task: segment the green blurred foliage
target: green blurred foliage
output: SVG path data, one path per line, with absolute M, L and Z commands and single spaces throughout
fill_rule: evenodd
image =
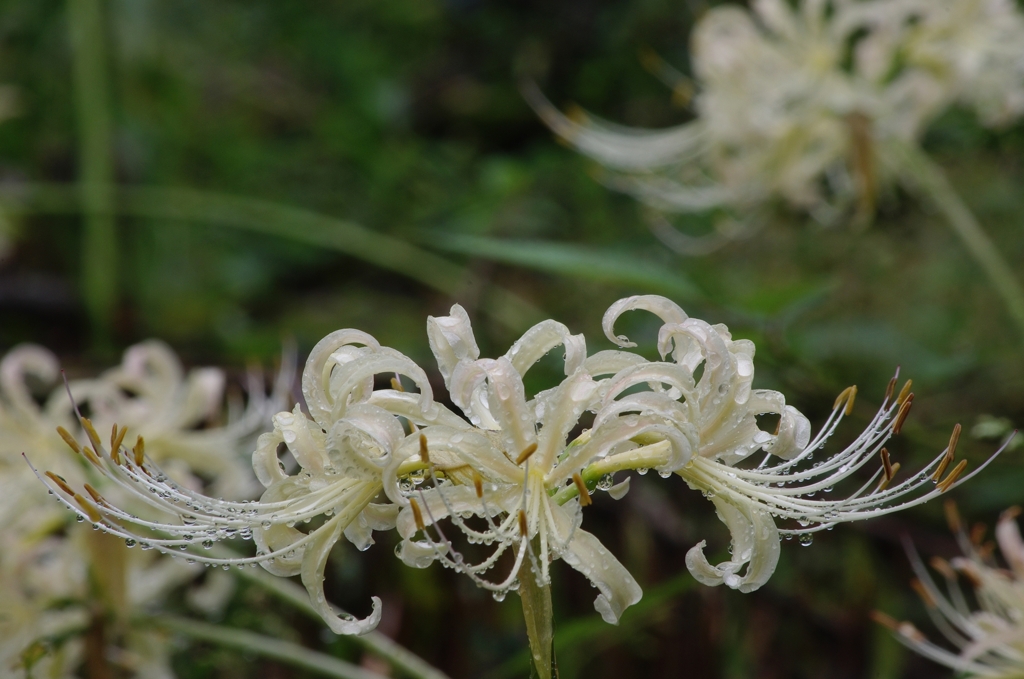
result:
M 517 93 L 517 76 L 533 76 L 557 104 L 575 102 L 611 120 L 633 125 L 666 126 L 689 118 L 638 62 L 637 51 L 647 45 L 685 72 L 688 29 L 704 7 L 698 0 L 557 3 L 415 0 L 327 2 L 108 0 L 108 14 L 118 180 L 129 185 L 195 188 L 293 205 L 355 222 L 430 250 L 467 267 L 464 291 L 448 296 L 409 277 L 287 238 L 179 221 L 119 217 L 119 303 L 114 336 L 119 347 L 153 335 L 169 340 L 193 362 L 239 366 L 246 358 L 273 359 L 284 336 L 296 337 L 302 353 L 331 329 L 355 326 L 430 366 L 423 321 L 458 300 L 470 309 L 486 355 L 503 352 L 516 333 L 480 313 L 494 285 L 510 290 L 591 340 L 591 350 L 608 347 L 598 324 L 607 304 L 626 294 L 658 292 L 675 298 L 691 313 L 758 342 L 756 386 L 777 389 L 818 424 L 841 389 L 856 382 L 862 396 L 835 444 L 851 439 L 872 414 L 896 365 L 917 384 L 914 415 L 890 449 L 910 469 L 943 448 L 954 422 L 970 426 L 983 413 L 1024 423 L 1024 354 L 998 299 L 939 218 L 903 194 L 885 196 L 877 222 L 865 230 L 826 228 L 783 210 L 759 234 L 702 258 L 677 258 L 649 233 L 638 205 L 592 180 L 586 161 L 554 142 Z M 593 625 L 592 588 L 568 568 L 555 568 L 556 643 L 564 630 L 562 677 L 946 677 L 927 661 L 905 654 L 867 619 L 873 607 L 920 621 L 925 613 L 910 591 L 900 536 L 911 533 L 925 554 L 954 554 L 938 505 L 823 534 L 807 550 L 788 542 L 774 580 L 754 595 L 682 584 L 685 550 L 707 536 L 711 551 L 724 555 L 728 538 L 706 501 L 677 480 L 636 479 L 632 492 L 617 505 L 602 497 L 587 513 L 587 522 L 644 584 L 649 602 L 617 628 Z M 372 593 L 385 597 L 384 631 L 454 676 L 520 676 L 525 642 L 515 596 L 500 604 L 447 570 L 411 571 L 393 558 L 390 536 L 365 554 L 346 550 L 329 579 L 333 601 L 363 615 Z M 0 186 L 75 181 L 77 159 L 65 6 L 57 0 L 5 0 L 0 6 L 0 82 L 17 86 L 21 115 L 0 125 Z M 46 343 L 73 363 L 100 365 L 112 357 L 92 352 L 78 285 L 80 220 L 73 215 L 5 214 L 15 242 L 0 263 L 0 347 L 27 341 Z M 1011 263 L 1024 262 L 1024 125 L 993 134 L 957 110 L 935 123 L 926 144 Z M 223 620 L 356 659 L 356 648 L 244 587 Z M 966 515 L 992 523 L 1000 509 L 1024 499 L 1024 460 L 1017 449 L 956 495 Z M 287 668 L 206 646 L 183 647 L 175 663 L 182 678 L 305 676 Z M 965 439 L 960 448 L 975 465 L 997 444 Z M 655 327 L 650 319 L 626 318 L 624 329 L 651 342 Z M 707 230 L 707 217 L 677 218 L 683 230 Z

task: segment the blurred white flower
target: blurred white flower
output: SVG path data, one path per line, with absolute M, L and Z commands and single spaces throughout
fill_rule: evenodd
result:
M 948 562 L 936 557 L 930 563 L 946 583 L 944 593 L 909 542 L 908 551 L 917 578 L 912 584 L 926 605 L 930 618 L 955 651 L 932 642 L 911 623 L 897 621 L 883 613 L 875 612 L 874 619 L 893 630 L 900 641 L 913 650 L 968 677 L 993 677 L 1010 679 L 1024 675 L 1024 545 L 1016 520 L 1021 510 L 1015 507 L 1004 512 L 997 525 L 995 536 L 1008 568 L 999 567 L 992 556 L 993 544 L 980 544 L 981 535 L 977 532 L 967 535 L 952 504 L 946 508 L 964 556 Z M 972 609 L 959 581 L 958 574 L 972 587 L 977 607 Z
M 965 460 L 953 466 L 958 429 L 946 449 L 924 469 L 901 482 L 883 443 L 901 429 L 914 399 L 908 385 L 894 398 L 895 377 L 881 409 L 852 445 L 812 465 L 811 460 L 853 405 L 855 387 L 842 392 L 822 432 L 812 439 L 810 423 L 776 391 L 752 389 L 754 345 L 748 340 L 733 340 L 726 327 L 689 318 L 677 305 L 659 296 L 639 296 L 614 303 L 603 319 L 605 335 L 621 348 L 587 355 L 585 339 L 552 320 L 533 326 L 499 359 L 482 359 L 466 312 L 456 304 L 448 316 L 428 319 L 428 339 L 451 398 L 464 418 L 435 401 L 426 373 L 410 359 L 356 330 L 341 330 L 320 341 L 307 362 L 302 381 L 309 417 L 299 409 L 274 416 L 274 431 L 261 437 L 252 463 L 267 490 L 258 503 L 216 500 L 172 482 L 136 448 L 129 452 L 115 437 L 109 449 L 88 427 L 89 443 L 70 442 L 95 468 L 157 512 L 128 513 L 99 496 L 85 497 L 51 473 L 44 479 L 79 516 L 120 537 L 209 564 L 245 566 L 259 564 L 281 576 L 300 574 L 315 606 L 336 633 L 362 633 L 379 620 L 379 599 L 365 621 L 336 616 L 324 598 L 323 575 L 328 552 L 343 534 L 360 549 L 370 546 L 371 531 L 397 528 L 403 540 L 396 554 L 407 564 L 423 568 L 436 561 L 465 574 L 500 598 L 517 586 L 525 563 L 540 585 L 548 584 L 550 563 L 559 558 L 588 577 L 600 593 L 594 605 L 609 623 L 640 598 L 640 587 L 606 547 L 579 526 L 594 489 L 606 490 L 617 500 L 628 490 L 628 478 L 615 484 L 615 473 L 655 469 L 663 478 L 675 473 L 712 500 L 733 536 L 732 559 L 714 567 L 703 557 L 703 541 L 689 552 L 686 563 L 698 581 L 750 591 L 762 585 L 776 568 L 781 534 L 808 537 L 837 523 L 879 516 L 927 501 L 965 480 Z M 635 345 L 613 331 L 621 314 L 639 308 L 661 317 L 657 362 L 624 350 Z M 562 346 L 564 380 L 530 397 L 523 378 L 542 357 Z M 208 552 L 216 541 L 236 536 L 253 539 L 259 549 L 254 557 L 230 557 Z M 812 499 L 869 466 L 878 468 L 856 491 L 836 500 Z M 301 469 L 288 475 L 279 456 L 286 450 Z M 774 433 L 758 426 L 761 415 L 773 416 Z M 376 388 L 375 377 L 394 375 L 390 388 Z M 744 464 L 758 450 L 767 454 L 759 466 Z M 486 572 L 507 567 L 506 574 L 490 579 Z M 405 392 L 403 377 L 419 391 Z M 793 521 L 780 531 L 776 519 Z
M 869 218 L 879 189 L 897 179 L 903 170 L 895 144 L 913 144 L 937 115 L 954 102 L 974 108 L 984 124 L 1004 124 L 1024 113 L 1024 16 L 1011 0 L 799 0 L 795 7 L 783 0 L 754 0 L 751 11 L 723 4 L 708 11 L 693 30 L 691 50 L 698 91 L 694 103 L 695 120 L 668 130 L 632 129 L 608 123 L 582 112 L 566 118 L 531 84 L 523 89 L 529 101 L 555 133 L 609 170 L 603 180 L 664 212 L 688 212 L 735 207 L 746 228 L 721 226 L 719 237 L 734 237 L 759 225 L 758 208 L 777 198 L 809 212 L 821 222 L 832 223 L 854 205 Z
M 68 393 L 101 424 L 113 428 L 113 421 L 130 421 L 149 436 L 149 448 L 182 482 L 198 488 L 208 481 L 223 493 L 251 495 L 254 478 L 241 455 L 283 402 L 292 369 L 285 363 L 274 394 L 268 399 L 255 373 L 251 374 L 247 407 L 230 407 L 226 416 L 222 414 L 224 374 L 209 367 L 185 373 L 175 355 L 162 343 L 151 341 L 129 348 L 121 365 L 97 377 L 59 385 L 58 361 L 48 350 L 29 344 L 14 348 L 0 360 L 0 482 L 5 490 L 0 496 L 0 634 L 0 666 L 39 676 L 71 677 L 84 656 L 80 636 L 87 631 L 97 610 L 96 596 L 109 597 L 103 604 L 123 623 L 130 613 L 157 607 L 171 590 L 191 582 L 202 569 L 152 552 L 130 551 L 113 538 L 68 524 L 66 512 L 38 484 L 22 453 L 60 478 L 98 494 L 87 480 L 131 506 L 136 499 L 101 484 L 77 461 L 68 457 L 66 440 L 83 431 Z M 110 650 L 112 661 L 141 677 L 170 677 L 169 648 L 163 633 L 121 625 L 123 636 Z

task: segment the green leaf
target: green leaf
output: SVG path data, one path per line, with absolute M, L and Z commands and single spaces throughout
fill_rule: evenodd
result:
M 579 245 L 535 240 L 513 240 L 424 230 L 421 242 L 428 246 L 441 250 L 552 273 L 605 283 L 635 287 L 640 291 L 662 293 L 682 301 L 703 299 L 704 295 L 686 276 L 663 265 L 656 260 L 628 253 Z

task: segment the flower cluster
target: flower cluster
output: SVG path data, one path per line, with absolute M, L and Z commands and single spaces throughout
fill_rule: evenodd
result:
M 26 676 L 72 676 L 86 651 L 82 636 L 93 624 L 98 604 L 114 612 L 119 619 L 158 604 L 173 589 L 192 582 L 202 569 L 149 552 L 129 551 L 108 536 L 68 524 L 69 515 L 40 486 L 22 456 L 26 452 L 36 465 L 45 466 L 60 482 L 85 488 L 87 494 L 103 492 L 128 506 L 137 504 L 133 494 L 122 494 L 67 455 L 67 442 L 98 428 L 114 429 L 113 422 L 125 423 L 144 436 L 142 446 L 181 483 L 198 489 L 207 485 L 225 494 L 251 497 L 253 481 L 243 454 L 272 414 L 283 405 L 293 369 L 284 364 L 275 392 L 268 399 L 260 375 L 250 373 L 247 405 L 236 399 L 224 414 L 225 373 L 215 368 L 198 368 L 186 373 L 174 353 L 161 342 L 150 341 L 128 348 L 120 364 L 97 377 L 61 384 L 58 359 L 44 348 L 27 344 L 14 348 L 0 360 L 0 482 L 4 488 L 0 508 L 0 667 L 23 670 Z M 158 632 L 125 626 L 124 636 L 111 651 L 119 663 L 137 676 L 169 676 L 169 646 Z M 206 581 L 215 587 L 224 584 L 216 578 Z M 80 419 L 79 411 L 89 413 L 91 420 Z
M 855 204 L 862 213 L 872 211 L 878 188 L 890 182 L 899 171 L 900 145 L 914 142 L 935 117 L 953 103 L 968 106 L 988 125 L 1002 125 L 1024 114 L 1024 15 L 1012 0 L 799 0 L 795 8 L 785 0 L 754 0 L 751 11 L 727 4 L 708 11 L 694 29 L 690 46 L 697 87 L 694 121 L 662 131 L 624 128 L 582 113 L 567 118 L 548 102 L 536 87 L 528 84 L 524 93 L 546 123 L 562 138 L 609 170 L 607 182 L 664 212 L 688 212 L 719 208 L 741 208 L 748 230 L 758 224 L 758 207 L 777 197 L 829 224 Z M 735 227 L 719 237 L 744 233 Z
M 1008 568 L 998 567 L 993 556 L 994 545 L 981 543 L 982 531 L 974 530 L 970 534 L 964 529 L 954 506 L 948 503 L 947 510 L 951 525 L 964 556 L 948 561 L 935 557 L 930 563 L 945 582 L 945 594 L 911 545 L 907 547 L 916 577 L 912 584 L 925 603 L 931 620 L 957 652 L 929 641 L 911 622 L 898 622 L 884 613 L 876 612 L 875 619 L 893 630 L 900 641 L 922 655 L 970 677 L 997 677 L 1008 679 L 1024 675 L 1024 544 L 1016 521 L 1021 509 L 1014 507 L 1003 513 L 996 528 L 995 537 Z M 972 586 L 978 609 L 972 610 L 959 581 L 958 574 Z
M 838 523 L 882 515 L 926 501 L 967 479 L 964 460 L 954 465 L 956 439 L 925 468 L 901 481 L 884 445 L 902 426 L 914 401 L 908 383 L 897 396 L 894 379 L 882 405 L 867 428 L 851 445 L 819 462 L 810 462 L 852 407 L 856 388 L 842 392 L 821 432 L 812 437 L 810 422 L 776 391 L 752 389 L 754 343 L 732 338 L 726 327 L 688 317 L 680 307 L 660 296 L 637 296 L 612 304 L 602 321 L 606 337 L 618 348 L 588 354 L 585 339 L 552 319 L 532 327 L 500 358 L 482 358 L 467 313 L 456 304 L 448 316 L 427 319 L 428 339 L 456 412 L 436 400 L 426 373 L 409 358 L 357 330 L 339 330 L 321 341 L 309 356 L 301 383 L 306 407 L 275 415 L 273 431 L 261 436 L 252 463 L 266 490 L 258 502 L 234 502 L 208 497 L 171 480 L 118 430 L 108 444 L 86 423 L 87 441 L 68 440 L 96 471 L 146 504 L 146 511 L 130 512 L 97 493 L 87 498 L 54 474 L 39 475 L 73 511 L 108 533 L 196 561 L 228 567 L 260 564 L 278 575 L 300 575 L 312 601 L 334 632 L 358 634 L 374 627 L 380 616 L 379 599 L 365 620 L 337 614 L 324 599 L 324 567 L 332 547 L 343 535 L 361 550 L 372 544 L 372 532 L 396 528 L 401 538 L 397 554 L 408 566 L 426 567 L 435 561 L 466 575 L 500 599 L 530 572 L 541 585 L 548 583 L 550 564 L 558 558 L 588 577 L 599 592 L 594 607 L 611 623 L 642 596 L 637 582 L 600 541 L 582 528 L 583 513 L 598 489 L 618 500 L 629 490 L 629 471 L 679 476 L 710 499 L 732 535 L 731 560 L 712 566 L 699 543 L 687 555 L 687 566 L 700 582 L 750 591 L 762 586 L 776 568 L 782 535 L 808 537 Z M 657 343 L 660 361 L 627 350 L 635 345 L 614 331 L 620 315 L 642 309 L 662 320 Z M 523 378 L 543 356 L 561 346 L 564 380 L 540 393 L 529 394 Z M 215 541 L 250 536 L 258 549 L 253 556 L 235 557 L 213 551 Z M 853 493 L 836 499 L 813 497 L 854 476 L 862 477 Z M 760 428 L 762 415 L 773 416 L 774 432 Z M 759 451 L 765 456 L 758 465 L 747 461 Z

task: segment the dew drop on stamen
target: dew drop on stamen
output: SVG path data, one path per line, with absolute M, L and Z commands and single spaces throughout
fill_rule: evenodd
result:
M 202 542 L 202 547 L 205 549 L 211 549 L 213 546 L 213 540 L 207 539 Z
M 813 543 L 813 539 L 814 539 L 812 534 L 802 534 L 799 539 L 801 546 L 809 546 Z
M 136 540 L 130 538 L 126 538 L 128 539 L 125 539 L 125 543 L 126 547 L 131 548 L 135 546 L 137 544 Z

